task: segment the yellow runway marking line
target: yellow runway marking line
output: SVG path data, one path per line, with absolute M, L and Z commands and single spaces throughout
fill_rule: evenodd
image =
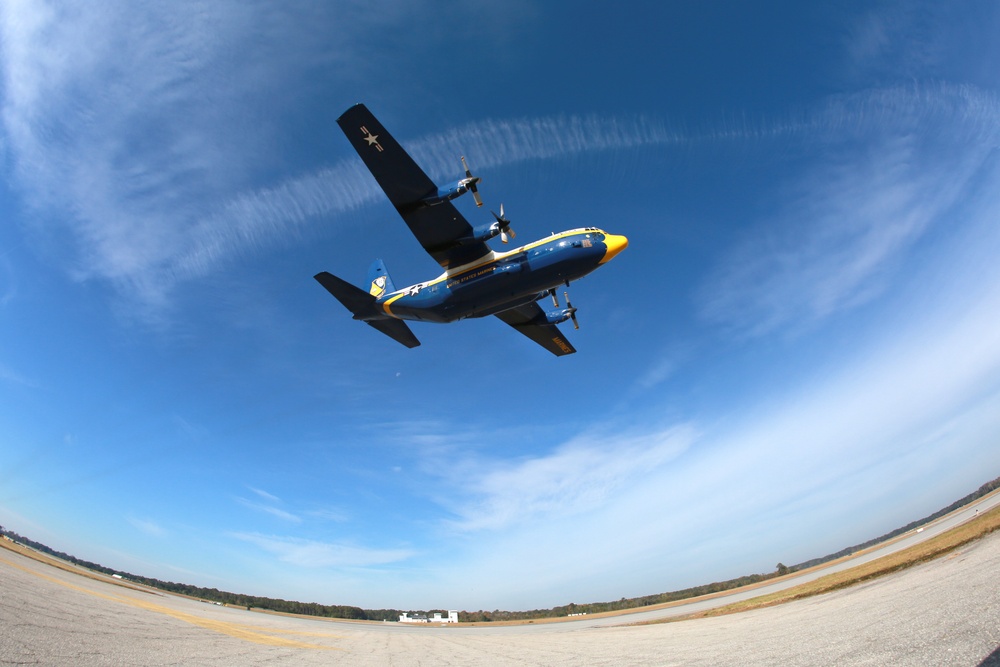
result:
M 103 599 L 128 605 L 166 615 L 190 624 L 243 640 L 263 645 L 320 650 L 344 650 L 337 647 L 325 646 L 272 636 L 262 633 L 269 632 L 333 638 L 340 638 L 334 635 L 258 628 L 253 626 L 209 619 L 171 609 L 162 605 L 130 598 L 105 594 L 74 585 L 35 571 L 1 557 L 0 558 L 5 564 L 50 582 Z

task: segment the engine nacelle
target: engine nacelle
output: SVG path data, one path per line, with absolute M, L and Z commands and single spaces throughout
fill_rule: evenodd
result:
M 444 202 L 452 200 L 466 193 L 474 190 L 474 186 L 480 179 L 476 177 L 460 179 L 447 185 L 438 188 L 435 194 L 425 197 L 421 201 L 424 205 L 431 206 L 437 205 Z
M 577 309 L 571 307 L 562 309 L 549 311 L 545 311 L 545 318 L 547 323 L 552 324 L 558 324 L 566 321 L 570 319 L 576 310 Z
M 536 298 L 537 301 L 547 295 L 551 295 L 555 309 L 543 311 L 533 318 L 533 323 L 556 325 L 571 319 L 575 329 L 579 329 L 579 325 L 576 316 L 577 308 L 573 307 L 569 299 L 568 294 L 564 292 L 566 299 L 566 308 L 559 307 L 558 300 L 554 288 L 539 294 Z
M 499 235 L 502 230 L 498 221 L 487 226 L 483 226 L 475 228 L 472 234 L 458 239 L 457 244 L 462 245 L 485 242 Z

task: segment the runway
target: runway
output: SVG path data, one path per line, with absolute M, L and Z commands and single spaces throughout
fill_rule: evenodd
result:
M 775 607 L 721 617 L 642 626 L 619 625 L 636 620 L 636 615 L 562 623 L 495 627 L 427 627 L 340 622 L 279 616 L 217 606 L 161 593 L 131 589 L 55 568 L 0 548 L 0 660 L 1 664 L 88 665 L 514 665 L 943 665 L 1000 666 L 1000 533 L 995 533 L 936 560 L 844 590 Z

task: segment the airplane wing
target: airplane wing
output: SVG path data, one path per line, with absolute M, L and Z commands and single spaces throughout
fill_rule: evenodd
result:
M 438 187 L 425 173 L 363 104 L 357 104 L 346 111 L 337 121 L 342 130 L 376 180 L 425 250 L 444 268 L 451 268 L 472 262 L 490 253 L 489 247 L 483 242 L 459 243 L 459 239 L 471 237 L 473 228 L 448 200 L 429 207 L 422 200 L 437 193 Z
M 527 304 L 498 313 L 495 316 L 510 325 L 515 329 L 557 356 L 569 355 L 576 352 L 575 348 L 564 338 L 557 326 L 546 321 L 544 312 L 536 302 Z

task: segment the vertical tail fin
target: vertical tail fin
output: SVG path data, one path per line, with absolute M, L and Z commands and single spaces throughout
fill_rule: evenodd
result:
M 381 259 L 375 259 L 368 271 L 367 281 L 369 285 L 369 294 L 376 298 L 378 298 L 384 294 L 394 292 L 395 288 L 390 276 L 384 263 Z

